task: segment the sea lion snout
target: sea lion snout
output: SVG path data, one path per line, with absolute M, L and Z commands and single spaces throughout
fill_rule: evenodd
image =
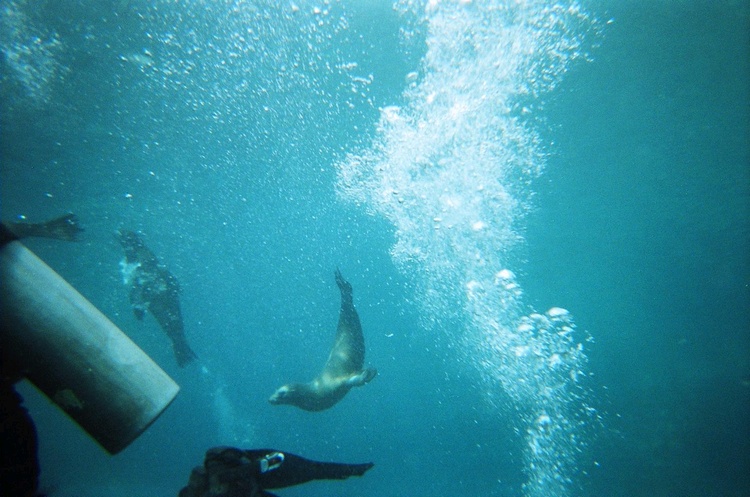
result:
M 276 405 L 284 403 L 284 400 L 288 397 L 290 388 L 286 385 L 279 388 L 269 397 L 268 402 L 272 404 Z

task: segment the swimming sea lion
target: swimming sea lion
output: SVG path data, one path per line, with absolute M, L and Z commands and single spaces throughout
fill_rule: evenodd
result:
M 131 231 L 117 232 L 120 243 L 125 250 L 126 258 L 120 263 L 125 284 L 130 286 L 130 300 L 135 316 L 141 321 L 147 310 L 152 314 L 172 342 L 174 353 L 179 366 L 183 367 L 196 358 L 195 353 L 189 347 L 185 335 L 179 300 L 179 285 L 175 277 L 164 267 L 136 233 Z
M 321 411 L 329 408 L 341 400 L 352 387 L 364 385 L 373 379 L 378 372 L 373 368 L 363 369 L 365 350 L 363 334 L 359 318 L 353 303 L 352 288 L 337 269 L 335 273 L 336 282 L 341 292 L 341 307 L 338 326 L 334 344 L 327 361 L 321 373 L 309 383 L 297 383 L 287 384 L 279 388 L 269 399 L 270 404 L 289 404 L 308 411 Z

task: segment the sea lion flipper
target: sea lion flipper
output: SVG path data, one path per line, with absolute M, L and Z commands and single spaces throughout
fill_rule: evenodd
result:
M 347 380 L 347 384 L 352 387 L 357 386 L 361 386 L 367 383 L 373 379 L 377 374 L 377 370 L 374 368 L 367 368 L 357 374 L 353 375 Z
M 135 316 L 139 321 L 143 320 L 145 313 L 148 308 L 148 304 L 145 298 L 143 288 L 138 284 L 134 284 L 131 288 L 129 296 L 133 312 Z
M 132 307 L 132 308 L 134 315 L 139 321 L 143 321 L 145 314 L 145 307 L 138 305 L 136 305 Z
M 172 342 L 174 353 L 179 366 L 184 367 L 197 358 L 197 356 L 190 347 L 183 335 L 175 336 Z
M 344 279 L 338 267 L 335 272 L 335 279 L 337 284 L 342 294 L 342 296 L 346 295 L 350 297 L 353 291 L 350 283 Z
M 376 368 L 367 368 L 363 371 L 364 377 L 364 383 L 368 383 L 377 376 L 378 373 Z

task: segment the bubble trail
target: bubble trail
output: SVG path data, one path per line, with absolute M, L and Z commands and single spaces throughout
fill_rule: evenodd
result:
M 494 400 L 499 388 L 517 411 L 519 432 L 525 434 L 524 460 L 527 477 L 523 492 L 530 496 L 568 496 L 574 487 L 578 456 L 586 446 L 584 422 L 591 413 L 580 378 L 585 375 L 586 356 L 569 312 L 556 307 L 543 314 L 529 311 L 510 265 L 512 252 L 522 240 L 521 227 L 533 193 L 530 184 L 543 171 L 544 155 L 539 139 L 527 121 L 541 95 L 552 90 L 572 61 L 584 56 L 583 35 L 596 24 L 574 3 L 558 4 L 531 1 L 471 3 L 430 1 L 426 3 L 402 1 L 397 8 L 416 18 L 426 33 L 426 52 L 420 70 L 408 74 L 403 106 L 384 107 L 371 146 L 350 154 L 338 164 L 337 188 L 340 196 L 365 207 L 370 213 L 386 217 L 395 227 L 396 240 L 390 255 L 401 269 L 415 279 L 423 323 L 427 329 L 440 329 L 440 322 L 462 323 L 461 336 L 451 335 L 464 356 L 477 366 Z
M 0 7 L 0 51 L 2 55 L 2 63 L 7 70 L 0 71 L 0 87 L 14 89 L 19 97 L 26 103 L 38 107 L 43 107 L 50 103 L 55 82 L 64 78 L 70 70 L 58 62 L 58 56 L 63 50 L 63 46 L 57 33 L 51 32 L 33 22 L 26 12 L 31 7 L 26 0 L 10 0 Z

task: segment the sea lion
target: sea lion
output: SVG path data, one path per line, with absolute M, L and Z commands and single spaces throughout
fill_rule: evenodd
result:
M 352 387 L 364 385 L 373 379 L 378 372 L 373 368 L 363 369 L 365 350 L 364 340 L 360 320 L 353 304 L 352 287 L 336 269 L 335 278 L 341 294 L 341 306 L 337 331 L 333 347 L 322 371 L 316 378 L 307 383 L 293 383 L 282 386 L 268 399 L 273 405 L 284 404 L 292 405 L 307 411 L 320 411 L 330 408 L 343 398 Z
M 188 345 L 185 335 L 179 299 L 179 285 L 176 278 L 164 267 L 136 233 L 131 231 L 117 232 L 118 239 L 125 251 L 125 258 L 120 264 L 124 283 L 130 286 L 130 301 L 136 318 L 142 320 L 147 310 L 152 314 L 172 342 L 174 353 L 179 366 L 184 367 L 197 357 Z

